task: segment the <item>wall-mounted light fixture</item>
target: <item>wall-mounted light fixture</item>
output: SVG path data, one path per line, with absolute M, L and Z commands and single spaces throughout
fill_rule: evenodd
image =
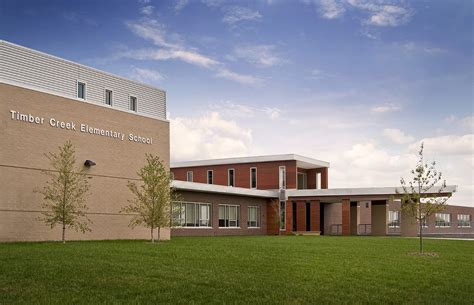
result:
M 89 167 L 94 166 L 97 164 L 93 161 L 91 160 L 87 160 L 84 162 L 84 166 Z

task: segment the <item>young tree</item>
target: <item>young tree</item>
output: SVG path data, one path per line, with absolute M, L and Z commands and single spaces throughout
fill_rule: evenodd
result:
M 66 243 L 66 229 L 70 228 L 83 233 L 90 230 L 88 224 L 92 222 L 86 217 L 87 206 L 85 202 L 89 187 L 88 180 L 82 168 L 74 172 L 76 160 L 75 157 L 75 150 L 71 141 L 67 141 L 62 147 L 59 147 L 59 153 L 49 153 L 45 154 L 51 164 L 52 169 L 42 172 L 50 178 L 43 188 L 35 191 L 43 195 L 42 210 L 40 219 L 53 228 L 58 224 L 62 226 L 62 242 Z
M 129 225 L 133 228 L 139 225 L 142 225 L 150 229 L 151 238 L 151 242 L 154 243 L 154 229 L 158 228 L 158 241 L 160 238 L 160 229 L 164 227 L 171 227 L 171 221 L 172 201 L 177 200 L 177 195 L 175 191 L 171 186 L 171 177 L 170 173 L 164 166 L 160 160 L 159 157 L 147 154 L 146 157 L 146 163 L 137 173 L 142 183 L 139 187 L 135 182 L 128 182 L 128 187 L 135 197 L 129 201 L 129 205 L 124 207 L 120 212 L 134 215 Z
M 402 211 L 409 216 L 413 217 L 418 222 L 419 228 L 419 248 L 420 254 L 423 254 L 423 223 L 430 215 L 444 210 L 448 199 L 443 193 L 446 187 L 446 181 L 442 179 L 442 173 L 437 171 L 435 167 L 435 162 L 429 163 L 425 162 L 423 154 L 424 146 L 422 142 L 418 154 L 419 158 L 415 168 L 411 172 L 412 176 L 410 182 L 401 177 L 400 181 L 403 192 L 396 192 L 402 195 L 401 202 Z M 434 195 L 434 187 L 439 183 L 441 183 Z

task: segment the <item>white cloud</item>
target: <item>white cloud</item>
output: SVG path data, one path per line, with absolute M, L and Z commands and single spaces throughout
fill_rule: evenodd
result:
M 221 78 L 234 81 L 242 84 L 247 85 L 257 86 L 262 84 L 263 80 L 260 78 L 251 75 L 247 75 L 234 72 L 229 70 L 225 68 L 221 68 L 223 69 L 218 69 L 214 76 L 218 78 Z
M 383 135 L 389 139 L 393 142 L 397 144 L 406 144 L 414 141 L 415 139 L 413 136 L 405 134 L 405 133 L 398 129 L 392 129 L 386 128 L 388 129 L 383 129 Z
M 385 27 L 389 26 L 393 27 L 402 25 L 408 23 L 415 12 L 411 9 L 400 5 L 396 5 L 387 1 L 380 0 L 378 1 L 356 0 L 303 0 L 304 3 L 309 4 L 315 4 L 322 18 L 329 19 L 337 19 L 342 17 L 350 9 L 359 11 L 369 16 L 364 21 L 365 24 L 369 25 Z
M 234 53 L 235 57 L 244 59 L 250 63 L 260 67 L 269 67 L 276 66 L 281 64 L 285 61 L 275 53 L 275 49 L 277 48 L 273 45 L 248 45 L 244 46 L 241 46 L 234 49 Z
M 343 1 L 331 0 L 320 0 L 319 2 L 320 8 L 319 6 L 319 11 L 322 17 L 328 19 L 333 19 L 338 18 L 343 15 L 346 9 L 345 8 L 342 2 Z
M 174 10 L 177 12 L 181 10 L 186 6 L 188 5 L 189 1 L 190 0 L 176 0 L 175 3 Z
M 465 127 L 472 131 L 474 131 L 474 116 L 468 116 L 461 120 L 461 125 Z
M 226 117 L 235 118 L 241 118 L 245 119 L 257 117 L 262 114 L 266 114 L 267 118 L 277 119 L 281 116 L 282 110 L 276 107 L 262 107 L 252 106 L 241 104 L 235 103 L 231 101 L 222 101 L 222 102 L 211 104 L 210 107 L 213 111 L 218 111 L 222 115 Z
M 142 14 L 147 15 L 147 16 L 152 14 L 154 10 L 154 7 L 152 5 L 148 5 L 143 7 L 140 9 L 140 11 Z
M 251 75 L 241 74 L 230 70 L 217 60 L 200 53 L 194 48 L 187 47 L 179 35 L 173 34 L 169 35 L 166 31 L 165 26 L 153 19 L 146 18 L 136 22 L 128 22 L 127 25 L 133 33 L 142 38 L 151 42 L 160 49 L 143 49 L 127 50 L 119 52 L 114 56 L 115 59 L 124 58 L 130 58 L 140 60 L 180 60 L 184 62 L 206 68 L 214 71 L 214 76 L 220 78 L 230 80 L 241 84 L 254 86 L 262 84 L 263 80 L 257 77 Z
M 132 78 L 141 82 L 148 83 L 161 82 L 164 78 L 164 76 L 160 73 L 154 70 L 141 68 L 134 67 L 132 70 Z
M 231 26 L 244 21 L 260 21 L 262 17 L 262 15 L 257 11 L 255 11 L 245 7 L 235 6 L 224 9 L 226 10 L 223 18 L 222 21 L 227 24 Z
M 371 111 L 375 113 L 386 113 L 393 112 L 401 110 L 401 107 L 392 103 L 386 103 L 384 104 L 375 106 L 371 108 Z
M 219 113 L 214 111 L 205 113 L 195 118 L 176 117 L 170 119 L 171 147 L 172 159 L 176 161 L 181 160 L 191 160 L 211 158 L 217 158 L 245 156 L 249 154 L 252 141 L 252 135 L 251 130 L 238 126 L 236 122 L 223 119 Z
M 410 145 L 409 150 L 413 152 L 417 151 L 419 149 L 421 142 L 424 142 L 425 150 L 437 155 L 445 155 L 456 156 L 465 155 L 474 158 L 474 134 L 467 134 L 462 136 L 456 135 L 451 135 L 441 136 L 437 137 L 425 138 L 416 143 Z
M 436 55 L 446 53 L 446 50 L 439 48 L 426 46 L 419 43 L 413 42 L 407 42 L 399 46 L 407 53 L 418 53 L 430 55 Z

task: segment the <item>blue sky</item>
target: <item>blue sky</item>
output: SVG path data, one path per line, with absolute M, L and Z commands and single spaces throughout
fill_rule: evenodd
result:
M 474 183 L 473 88 L 473 1 L 304 0 L 230 1 L 209 0 L 179 1 L 37 1 L 5 0 L 0 3 L 0 38 L 166 89 L 172 137 L 172 159 L 180 160 L 294 152 L 331 162 L 330 187 L 398 185 L 399 178 L 407 174 L 414 161 L 414 153 L 421 141 L 425 141 L 427 157 L 437 160 L 449 183 L 460 185 L 452 203 L 473 205 Z

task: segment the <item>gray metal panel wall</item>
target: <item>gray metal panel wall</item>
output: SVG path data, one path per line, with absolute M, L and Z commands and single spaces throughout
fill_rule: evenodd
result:
M 0 40 L 0 79 L 29 86 L 72 98 L 77 98 L 77 81 L 86 82 L 86 101 L 98 104 L 105 105 L 105 89 L 113 90 L 113 102 L 112 107 L 124 111 L 129 111 L 129 96 L 135 96 L 137 100 L 137 113 L 147 116 L 160 119 L 166 119 L 166 95 L 164 91 L 153 87 L 123 78 L 50 55 Z

